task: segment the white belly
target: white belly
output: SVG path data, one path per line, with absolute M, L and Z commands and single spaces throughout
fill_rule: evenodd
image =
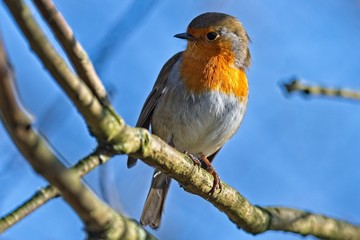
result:
M 240 125 L 246 108 L 246 99 L 242 102 L 234 96 L 230 96 L 216 91 L 210 92 L 205 92 L 200 95 L 195 96 L 189 94 L 185 94 L 182 84 L 177 84 L 176 88 L 168 89 L 158 103 L 154 111 L 151 124 L 153 133 L 157 135 L 168 143 L 172 142 L 178 151 L 187 151 L 192 154 L 196 155 L 202 153 L 208 156 L 212 154 L 225 144 L 225 143 L 236 131 Z

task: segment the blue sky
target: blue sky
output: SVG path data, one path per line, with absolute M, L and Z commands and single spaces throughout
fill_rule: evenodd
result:
M 76 36 L 93 59 L 97 59 L 96 66 L 105 84 L 113 93 L 112 101 L 118 111 L 128 124 L 134 125 L 142 105 L 154 82 L 161 67 L 172 55 L 185 48 L 185 42 L 172 37 L 177 33 L 184 32 L 191 19 L 203 12 L 214 11 L 227 13 L 238 17 L 247 30 L 252 40 L 250 47 L 253 59 L 251 68 L 248 72 L 250 95 L 248 109 L 240 130 L 225 146 L 217 156 L 214 165 L 221 179 L 237 189 L 254 204 L 294 207 L 320 213 L 360 224 L 360 196 L 358 192 L 360 180 L 359 142 L 360 136 L 359 102 L 324 98 L 302 98 L 297 95 L 285 96 L 278 85 L 293 76 L 297 76 L 311 83 L 335 87 L 360 89 L 359 73 L 360 69 L 360 1 L 353 0 L 273 1 L 251 0 L 199 1 L 181 0 L 171 1 L 129 0 L 79 1 L 63 0 L 54 2 L 73 28 Z M 72 164 L 95 148 L 95 141 L 89 136 L 83 121 L 69 101 L 32 53 L 3 4 L 0 8 L 0 29 L 11 61 L 15 68 L 21 98 L 34 117 L 35 124 L 67 161 Z M 201 198 L 184 192 L 174 181 L 167 200 L 161 229 L 152 233 L 162 239 L 304 239 L 299 235 L 277 232 L 267 232 L 258 236 L 253 236 L 238 229 L 227 217 Z M 29 197 L 45 183 L 17 153 L 4 128 L 0 124 L 0 151 L 2 158 L 0 165 L 0 214 L 4 214 Z M 5 233 L 0 239 L 23 239 L 31 234 L 34 239 L 80 239 L 84 237 L 81 221 L 60 198 L 52 201 Z M 118 207 L 131 218 L 138 219 L 149 187 L 152 169 L 141 162 L 132 170 L 126 169 L 125 156 L 113 158 L 106 166 L 108 187 L 119 195 Z M 95 171 L 84 178 L 95 192 L 99 193 L 99 171 Z M 111 49 L 100 58 L 103 48 L 108 43 Z M 123 27 L 119 30 L 115 27 L 119 24 Z M 47 28 L 42 24 L 49 35 L 53 39 Z

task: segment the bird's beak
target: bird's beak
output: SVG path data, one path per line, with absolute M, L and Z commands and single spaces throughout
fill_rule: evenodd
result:
M 194 37 L 190 34 L 186 33 L 182 33 L 174 35 L 174 37 L 181 39 L 189 40 L 190 41 L 194 41 Z

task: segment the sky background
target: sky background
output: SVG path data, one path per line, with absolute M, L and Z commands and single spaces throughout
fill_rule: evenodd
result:
M 188 0 L 160 1 L 111 0 L 95 1 L 54 0 L 57 6 L 72 27 L 77 38 L 88 52 L 106 86 L 112 94 L 112 104 L 129 125 L 134 125 L 144 102 L 162 66 L 172 55 L 185 48 L 186 43 L 172 36 L 186 30 L 187 24 L 196 16 L 204 12 L 214 11 L 227 13 L 237 17 L 243 24 L 251 39 L 252 66 L 248 73 L 250 93 L 247 113 L 238 132 L 223 148 L 217 156 L 214 165 L 222 180 L 235 188 L 254 204 L 293 207 L 319 213 L 360 224 L 360 150 L 359 146 L 360 132 L 359 102 L 336 99 L 313 97 L 304 98 L 298 95 L 286 96 L 279 85 L 295 75 L 311 83 L 334 87 L 360 89 L 360 0 L 267 1 L 255 0 L 192 1 Z M 70 164 L 74 164 L 96 146 L 95 141 L 89 135 L 83 120 L 31 51 L 3 3 L 0 7 L 0 31 L 10 58 L 15 70 L 21 98 L 34 119 L 35 125 Z M 304 239 L 292 233 L 267 232 L 255 237 L 238 229 L 226 216 L 204 200 L 181 189 L 177 183 L 173 182 L 167 200 L 161 229 L 151 232 L 160 239 L 228 239 L 261 240 Z M 68 205 L 60 199 L 54 199 L 3 234 L 0 239 L 70 239 L 84 239 L 81 221 Z M 37 175 L 18 153 L 2 125 L 0 123 L 0 215 L 5 214 L 28 198 L 37 190 L 47 184 Z M 106 186 L 117 198 L 112 203 L 129 217 L 138 219 L 150 184 L 152 168 L 140 162 L 131 171 L 126 168 L 125 156 L 114 157 L 102 170 L 106 173 Z M 86 176 L 85 180 L 95 192 L 99 194 L 99 169 Z M 39 20 L 56 47 L 61 51 L 47 28 L 36 13 Z

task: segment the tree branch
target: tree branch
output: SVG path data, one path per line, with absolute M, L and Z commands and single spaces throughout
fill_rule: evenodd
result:
M 137 237 L 152 238 L 152 236 L 148 234 L 134 222 L 126 219 L 116 213 L 110 208 L 100 201 L 86 186 L 81 183 L 77 173 L 73 170 L 67 170 L 51 151 L 45 140 L 33 129 L 31 120 L 20 106 L 15 86 L 15 82 L 10 65 L 7 59 L 2 43 L 0 42 L 0 115 L 8 132 L 20 151 L 36 172 L 42 176 L 50 183 L 59 190 L 64 199 L 76 212 L 85 224 L 88 235 L 88 239 L 97 239 L 101 238 L 110 239 L 118 239 L 121 237 L 128 239 Z M 11 215 L 10 220 L 16 219 L 16 215 Z M 43 200 L 38 197 L 37 200 Z
M 51 186 L 48 186 L 44 188 L 39 190 L 28 200 L 22 204 L 22 205 L 11 211 L 0 219 L 0 233 L 2 233 L 6 231 L 6 230 L 20 221 L 31 213 L 38 208 L 43 205 L 49 200 L 54 198 L 58 196 L 59 192 L 58 191 L 55 187 Z
M 15 224 L 34 211 L 38 208 L 43 205 L 51 199 L 58 197 L 60 193 L 54 186 L 49 185 L 39 190 L 31 197 L 17 208 L 13 210 L 8 214 L 4 216 L 0 219 L 0 233 L 3 232 L 13 225 Z M 91 171 L 98 166 L 107 162 L 112 156 L 100 150 L 98 150 L 86 157 L 80 161 L 72 168 L 76 174 L 80 177 L 82 177 L 86 174 Z
M 91 133 L 95 135 L 99 141 L 109 141 L 114 131 L 118 131 L 122 124 L 114 115 L 111 108 L 104 108 L 98 100 L 93 94 L 89 87 L 69 69 L 65 62 L 59 55 L 52 46 L 34 19 L 25 3 L 21 0 L 4 0 L 5 3 L 23 32 L 31 47 L 38 56 L 48 70 L 72 101 L 78 110 L 85 119 L 90 129 Z
M 222 182 L 223 189 L 220 193 L 216 192 L 211 196 L 208 195 L 213 183 L 213 176 L 203 169 L 198 169 L 188 157 L 168 145 L 155 135 L 151 135 L 147 130 L 127 127 L 124 127 L 123 136 L 116 138 L 118 144 L 113 146 L 115 151 L 128 154 L 141 159 L 148 164 L 158 169 L 178 181 L 185 190 L 201 197 L 211 203 L 217 208 L 228 216 L 231 221 L 241 228 L 250 233 L 256 234 L 264 232 L 268 230 L 278 230 L 296 233 L 303 235 L 311 235 L 322 238 L 331 239 L 339 239 L 338 235 L 343 239 L 360 239 L 360 227 L 356 226 L 344 221 L 337 220 L 320 215 L 310 213 L 294 209 L 278 207 L 260 207 L 252 205 L 246 198 L 233 188 Z M 137 148 L 136 152 L 132 151 Z
M 58 41 L 61 45 L 65 51 L 80 78 L 84 81 L 91 90 L 95 97 L 101 102 L 108 101 L 107 96 L 105 89 L 98 76 L 94 68 L 92 63 L 89 59 L 86 53 L 81 45 L 76 39 L 70 27 L 59 11 L 57 10 L 55 6 L 51 0 L 33 0 L 45 20 L 50 27 L 52 31 L 55 35 Z
M 336 239 L 349 240 L 360 239 L 360 227 L 352 225 L 344 221 L 337 220 L 321 215 L 290 208 L 268 207 L 262 208 L 269 213 L 271 217 L 271 222 L 268 228 L 270 230 L 280 230 L 290 232 L 295 232 L 305 236 L 310 234 L 319 238 L 324 239 Z
M 300 80 L 296 78 L 292 78 L 288 83 L 283 83 L 282 86 L 288 94 L 289 93 L 299 92 L 307 96 L 312 95 L 317 96 L 338 97 L 346 99 L 356 100 L 360 100 L 360 93 L 359 91 L 355 91 L 337 88 L 330 88 L 318 86 L 313 85 L 315 86 L 308 85 L 304 83 Z
M 253 205 L 234 189 L 222 182 L 223 186 L 222 192 L 209 197 L 208 193 L 213 183 L 212 176 L 206 171 L 202 169 L 198 170 L 197 166 L 194 166 L 191 160 L 186 156 L 172 148 L 155 136 L 151 135 L 146 130 L 134 128 L 128 128 L 124 133 L 129 137 L 127 147 L 118 147 L 125 145 L 121 144 L 114 146 L 119 152 L 121 148 L 125 152 L 129 149 L 134 150 L 128 144 L 136 146 L 141 146 L 139 152 L 132 155 L 138 157 L 145 157 L 145 162 L 159 169 L 178 181 L 183 186 L 185 190 L 200 196 L 211 203 L 221 211 L 222 211 L 239 227 L 251 233 L 256 234 L 271 230 L 278 230 L 296 233 L 303 235 L 312 235 L 324 239 L 356 239 L 360 237 L 360 228 L 344 221 L 337 220 L 324 216 L 295 209 L 279 207 L 261 207 Z M 98 165 L 107 160 L 107 156 L 100 160 L 95 157 L 90 160 L 92 169 Z M 75 169 L 84 171 L 87 167 L 80 166 L 84 163 L 79 163 Z M 48 200 L 56 196 L 47 195 Z M 143 142 L 142 144 L 136 143 L 139 141 Z M 135 133 L 130 135 L 129 131 Z M 141 139 L 148 139 L 144 141 Z M 90 168 L 85 171 L 91 170 Z M 79 173 L 84 174 L 85 172 Z

